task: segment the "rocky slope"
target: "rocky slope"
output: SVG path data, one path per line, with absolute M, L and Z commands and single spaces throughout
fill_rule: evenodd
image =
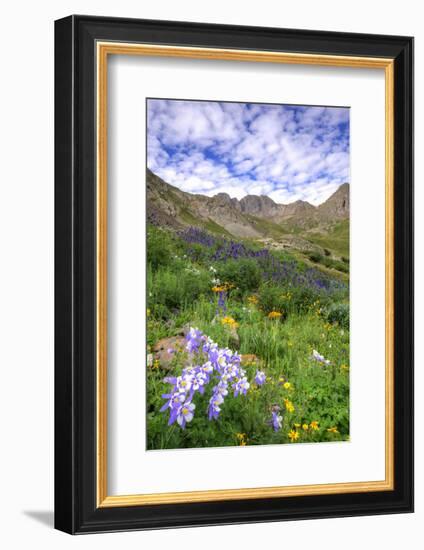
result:
M 176 229 L 192 225 L 198 225 L 216 233 L 228 234 L 238 238 L 271 238 L 275 240 L 295 231 L 315 231 L 342 220 L 349 219 L 349 184 L 343 184 L 327 201 L 316 207 L 307 202 L 299 200 L 289 204 L 277 204 L 268 196 L 247 195 L 240 200 L 232 199 L 227 193 L 220 193 L 212 197 L 184 192 L 164 181 L 147 169 L 146 177 L 147 193 L 147 218 L 157 224 Z

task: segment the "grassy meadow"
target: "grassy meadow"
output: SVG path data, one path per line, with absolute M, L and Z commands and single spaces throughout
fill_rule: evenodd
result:
M 227 235 L 219 235 L 194 227 L 175 232 L 149 224 L 147 243 L 147 449 L 162 449 L 337 441 L 349 439 L 349 304 L 348 269 L 348 226 L 337 225 L 327 243 L 318 234 L 314 241 L 324 247 L 335 243 L 338 254 L 347 256 L 335 262 L 331 256 L 303 255 L 290 251 L 270 250 L 253 241 L 237 241 Z M 182 406 L 186 406 L 185 416 L 173 417 L 171 404 L 166 408 L 167 400 L 176 395 L 176 387 L 193 368 L 204 371 L 198 389 L 193 382 Z M 214 364 L 211 354 L 220 351 L 236 369 L 229 379 Z M 225 387 L 211 412 L 211 402 L 224 381 Z M 190 336 L 190 329 L 198 329 L 196 336 Z

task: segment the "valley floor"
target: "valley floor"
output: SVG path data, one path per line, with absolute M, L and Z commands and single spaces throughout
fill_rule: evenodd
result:
M 338 276 L 333 276 L 287 251 L 271 251 L 255 243 L 239 242 L 216 236 L 194 227 L 176 233 L 150 225 L 148 229 L 147 394 L 147 449 L 153 449 L 275 444 L 347 440 L 349 436 L 349 285 Z

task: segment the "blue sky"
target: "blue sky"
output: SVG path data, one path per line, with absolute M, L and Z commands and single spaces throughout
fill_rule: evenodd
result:
M 286 204 L 299 199 L 306 200 L 315 205 L 322 203 L 344 182 L 349 182 L 349 108 L 254 104 L 246 103 L 190 101 L 149 99 L 147 106 L 147 164 L 150 169 L 169 183 L 185 191 L 212 196 L 222 191 L 239 199 L 248 194 L 267 195 L 278 203 Z

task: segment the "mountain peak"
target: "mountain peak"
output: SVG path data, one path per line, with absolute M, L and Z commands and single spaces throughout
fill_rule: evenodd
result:
M 308 202 L 300 199 L 288 204 L 278 204 L 267 195 L 246 195 L 240 200 L 233 198 L 226 192 L 221 192 L 212 197 L 186 192 L 169 184 L 147 169 L 146 174 L 148 216 L 153 222 L 176 229 L 190 225 L 213 227 L 215 231 L 243 238 L 260 238 L 267 235 L 270 231 L 280 235 L 288 228 L 298 227 L 304 229 L 318 226 L 349 217 L 349 183 L 342 184 L 332 196 L 319 206 L 314 206 Z
M 349 217 L 350 203 L 350 187 L 348 183 L 343 183 L 325 202 L 319 205 L 318 210 L 320 213 L 322 215 L 329 218 L 345 218 Z

